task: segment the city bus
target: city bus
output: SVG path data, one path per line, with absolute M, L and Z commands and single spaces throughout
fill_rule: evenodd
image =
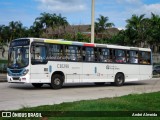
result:
M 54 89 L 59 89 L 66 83 L 94 83 L 97 85 L 102 85 L 108 82 L 116 86 L 122 86 L 126 82 L 132 81 L 147 80 L 152 78 L 152 57 L 151 49 L 147 48 L 143 48 L 124 46 L 104 44 L 98 44 L 81 42 L 73 41 L 68 41 L 61 39 L 55 39 L 33 38 L 19 38 L 11 41 L 9 48 L 8 54 L 8 58 L 7 79 L 9 83 L 31 83 L 35 87 L 40 88 L 44 84 L 48 84 Z

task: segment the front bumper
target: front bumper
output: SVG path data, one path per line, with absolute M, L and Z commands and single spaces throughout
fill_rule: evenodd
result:
M 28 75 L 24 76 L 8 76 L 7 74 L 7 81 L 10 83 L 29 83 L 29 76 Z

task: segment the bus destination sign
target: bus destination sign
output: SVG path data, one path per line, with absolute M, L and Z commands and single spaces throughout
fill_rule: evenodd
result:
M 11 42 L 10 47 L 17 46 L 24 46 L 29 45 L 29 39 L 24 39 L 20 40 L 17 41 L 17 40 Z

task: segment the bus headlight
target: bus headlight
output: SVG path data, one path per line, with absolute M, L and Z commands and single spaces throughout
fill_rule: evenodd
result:
M 26 75 L 29 71 L 30 70 L 26 69 L 23 71 L 23 75 Z

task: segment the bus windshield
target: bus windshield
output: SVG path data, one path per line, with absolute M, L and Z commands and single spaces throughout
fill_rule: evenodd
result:
M 8 63 L 8 67 L 11 68 L 22 68 L 27 66 L 29 62 L 29 47 L 19 46 L 15 47 L 10 47 L 9 50 Z
M 27 66 L 29 62 L 29 47 L 27 46 L 17 46 L 13 47 L 10 47 L 8 53 L 8 67 L 11 68 L 22 68 Z

